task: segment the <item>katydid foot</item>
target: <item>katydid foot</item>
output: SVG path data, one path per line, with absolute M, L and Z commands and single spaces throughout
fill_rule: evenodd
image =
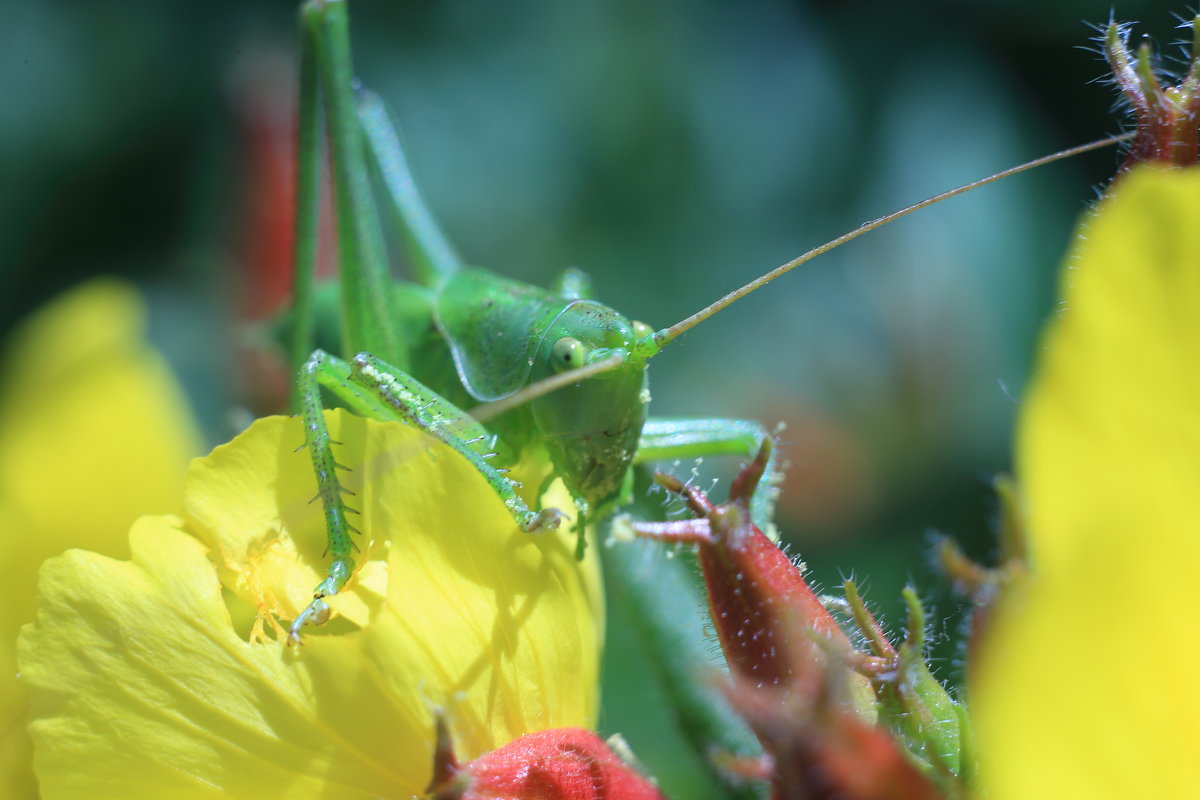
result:
M 536 512 L 534 517 L 528 522 L 521 525 L 521 530 L 527 533 L 537 533 L 553 531 L 557 529 L 566 515 L 560 510 L 556 508 L 546 508 Z
M 323 598 L 336 594 L 345 586 L 354 570 L 355 562 L 350 558 L 338 558 L 331 563 L 326 578 L 314 588 L 312 601 L 294 620 L 289 630 L 287 644 L 302 645 L 301 629 L 307 625 L 322 625 L 328 621 L 331 615 L 331 609 Z
M 329 620 L 331 613 L 329 605 L 320 597 L 315 597 L 311 603 L 297 616 L 290 627 L 287 641 L 288 645 L 303 645 L 301 630 L 305 625 L 322 625 Z

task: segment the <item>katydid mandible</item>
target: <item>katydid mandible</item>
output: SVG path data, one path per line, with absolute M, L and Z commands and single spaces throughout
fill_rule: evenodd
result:
M 422 201 L 407 166 L 398 137 L 378 96 L 354 88 L 345 0 L 311 0 L 302 7 L 296 218 L 295 307 L 289 348 L 297 377 L 292 401 L 303 415 L 307 448 L 315 470 L 328 538 L 329 567 L 309 606 L 293 621 L 288 641 L 299 642 L 302 627 L 326 621 L 331 611 L 323 598 L 341 591 L 353 573 L 356 545 L 323 412 L 322 386 L 352 411 L 379 420 L 399 420 L 423 429 L 465 456 L 486 479 L 521 529 L 531 532 L 558 527 L 561 511 L 536 507 L 540 493 L 523 497 L 505 470 L 531 448 L 543 448 L 576 505 L 577 555 L 582 558 L 585 527 L 629 498 L 633 466 L 639 462 L 713 454 L 755 455 L 768 432 L 759 423 L 722 419 L 665 420 L 648 418 L 647 362 L 665 346 L 699 322 L 806 261 L 901 216 L 970 189 L 1053 160 L 1113 143 L 1108 139 L 1057 153 L 950 191 L 864 225 L 777 268 L 670 327 L 656 331 L 590 299 L 586 278 L 570 269 L 551 291 L 464 266 Z M 323 128 L 327 130 L 333 165 L 339 284 L 317 290 L 314 284 Z M 397 282 L 388 277 L 380 217 L 372 194 L 371 169 L 384 185 L 384 213 L 403 239 L 417 283 Z M 349 361 L 314 347 L 318 309 L 338 318 L 338 349 Z M 767 522 L 773 499 L 770 480 L 764 480 L 754 498 L 754 516 Z

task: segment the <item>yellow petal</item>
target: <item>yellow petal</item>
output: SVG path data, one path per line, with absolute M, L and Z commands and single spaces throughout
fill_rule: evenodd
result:
M 430 495 L 431 509 L 413 508 L 409 496 L 399 492 L 378 495 L 376 513 L 395 534 L 390 553 L 387 601 L 367 636 L 367 649 L 377 663 L 396 665 L 381 676 L 390 693 L 414 699 L 414 679 L 423 685 L 418 693 L 423 701 L 448 709 L 459 755 L 470 760 L 526 733 L 560 726 L 596 727 L 599 647 L 603 636 L 603 611 L 593 546 L 584 565 L 575 562 L 573 533 L 525 534 L 480 502 L 455 514 L 462 521 L 433 535 L 413 535 L 410 521 L 424 514 L 436 515 L 443 500 Z M 466 463 L 453 457 L 457 470 Z
M 1200 521 L 1200 505 L 1189 501 L 1200 484 L 1200 229 L 1200 170 L 1164 173 L 1149 168 L 1126 177 L 1085 226 L 1063 274 L 1063 311 L 1047 328 L 1045 348 L 1021 416 L 1017 445 L 1017 465 L 1022 484 L 1036 566 L 1050 572 L 1080 557 L 1080 551 L 1105 536 L 1122 545 L 1134 542 L 1140 533 L 1176 521 Z
M 15 677 L 15 641 L 20 625 L 32 620 L 35 581 L 40 562 L 74 545 L 116 555 L 126 553 L 129 524 L 143 512 L 177 510 L 186 460 L 199 451 L 198 438 L 180 392 L 163 361 L 143 342 L 144 314 L 135 290 L 115 281 L 97 280 L 72 290 L 37 312 L 14 333 L 7 356 L 0 407 L 0 561 L 5 567 L 5 600 L 0 616 L 0 734 L 0 797 L 35 797 L 25 722 L 26 697 Z
M 38 619 L 21 637 L 22 676 L 33 686 L 36 767 L 45 797 L 315 797 L 327 792 L 346 797 L 407 796 L 397 793 L 399 752 L 389 749 L 395 733 L 374 714 L 362 714 L 354 726 L 334 727 L 325 717 L 348 703 L 358 709 L 387 708 L 389 699 L 379 694 L 353 646 L 325 647 L 319 642 L 299 654 L 275 644 L 248 644 L 234 633 L 213 568 L 199 542 L 181 530 L 173 518 L 145 517 L 136 524 L 129 538 L 134 560 L 125 563 L 80 550 L 48 561 L 41 573 Z
M 1195 746 L 1200 739 L 1200 686 L 1193 676 L 1200 649 L 1194 630 L 1200 603 L 1200 494 L 1200 210 L 1200 170 L 1165 173 L 1145 170 L 1127 176 L 1088 223 L 1064 276 L 1065 309 L 1048 328 L 1043 356 L 1021 416 L 1017 457 L 1037 575 L 1002 608 L 973 685 L 985 792 L 990 798 L 1104 798 L 1192 796 L 1200 782 Z
M 304 648 L 287 648 L 279 641 L 250 641 L 236 631 L 217 578 L 255 607 L 289 616 L 306 604 L 325 567 L 320 506 L 308 502 L 316 490 L 298 419 L 262 419 L 236 440 L 194 463 L 187 478 L 183 529 L 160 517 L 143 520 L 134 528 L 131 564 L 74 552 L 48 563 L 41 576 L 39 615 L 22 640 L 22 672 L 34 688 L 38 772 L 49 797 L 97 794 L 164 796 L 406 797 L 420 795 L 430 776 L 433 748 L 432 704 L 447 709 L 466 759 L 531 730 L 567 725 L 594 726 L 602 617 L 595 561 L 577 563 L 569 533 L 523 534 L 483 479 L 450 449 L 406 426 L 371 422 L 343 412 L 327 413 L 338 459 L 352 469 L 344 478 L 362 511 L 363 569 L 339 598 L 347 618 L 306 632 Z M 211 545 L 214 564 L 205 558 L 202 542 Z
M 178 511 L 184 469 L 189 459 L 199 451 L 198 438 L 181 394 L 164 362 L 143 342 L 144 314 L 135 290 L 116 281 L 97 280 L 69 292 L 42 309 L 14 335 L 4 391 L 0 393 L 0 502 L 22 518 L 21 528 L 5 530 L 0 538 L 0 556 L 21 584 L 18 592 L 9 591 L 3 619 L 5 640 L 12 641 L 20 625 L 32 618 L 32 589 L 37 567 L 44 558 L 76 545 L 118 556 L 126 554 L 128 526 L 142 513 Z

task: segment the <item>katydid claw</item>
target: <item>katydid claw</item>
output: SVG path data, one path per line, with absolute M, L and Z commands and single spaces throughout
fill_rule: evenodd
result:
M 533 533 L 556 530 L 566 516 L 558 508 L 548 508 L 540 510 L 533 519 L 521 527 L 525 532 Z
M 323 599 L 317 597 L 297 616 L 290 627 L 287 641 L 288 645 L 302 645 L 301 630 L 305 625 L 321 625 L 328 621 L 332 610 Z

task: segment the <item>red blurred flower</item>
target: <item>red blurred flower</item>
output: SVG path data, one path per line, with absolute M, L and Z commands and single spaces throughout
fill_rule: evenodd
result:
M 532 733 L 515 740 L 465 765 L 457 765 L 446 727 L 439 718 L 438 752 L 435 757 L 434 778 L 428 790 L 434 800 L 591 800 L 665 800 L 656 786 L 623 761 L 594 733 L 578 728 L 559 728 Z

